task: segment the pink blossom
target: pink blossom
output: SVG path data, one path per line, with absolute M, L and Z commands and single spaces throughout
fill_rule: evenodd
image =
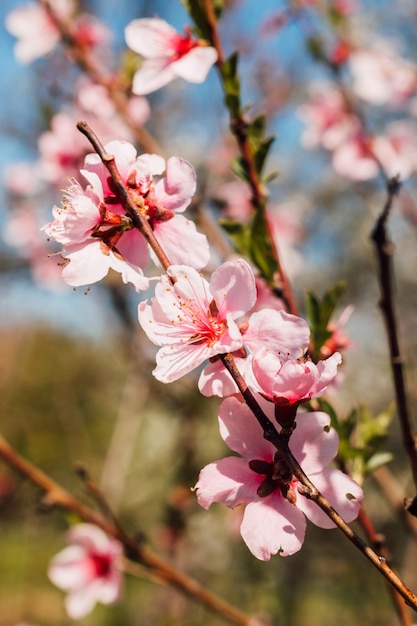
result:
M 242 538 L 254 556 L 261 560 L 269 560 L 271 556 L 278 553 L 285 557 L 299 551 L 304 540 L 307 518 L 320 528 L 331 528 L 335 525 L 315 503 L 298 493 L 299 482 L 294 478 L 281 455 L 272 444 L 264 439 L 262 429 L 247 406 L 234 397 L 223 400 L 219 413 L 220 433 L 227 445 L 241 456 L 228 457 L 211 463 L 202 469 L 195 487 L 199 504 L 206 509 L 215 501 L 232 508 L 241 504 L 246 505 L 240 530 Z M 363 495 L 361 488 L 351 479 L 340 471 L 326 467 L 336 455 L 338 448 L 338 437 L 336 431 L 330 427 L 330 417 L 322 412 L 302 413 L 297 416 L 297 427 L 291 435 L 289 448 L 307 475 L 324 496 L 348 523 L 356 518 Z M 273 420 L 273 405 L 260 398 L 256 398 L 268 416 Z
M 313 397 L 317 397 L 323 394 L 330 383 L 335 379 L 337 372 L 337 367 L 341 362 L 341 355 L 337 352 L 331 355 L 328 359 L 319 361 L 317 364 L 304 358 L 295 358 L 292 354 L 278 353 L 263 347 L 251 357 L 247 378 L 248 385 L 276 405 L 275 416 L 280 425 L 291 425 L 294 421 L 298 405 Z
M 68 593 L 65 603 L 66 610 L 69 616 L 74 619 L 81 619 L 92 611 L 96 603 L 110 604 L 116 602 L 121 594 L 122 578 L 121 571 L 123 548 L 119 541 L 110 538 L 97 526 L 85 523 L 77 525 L 71 528 L 68 534 L 69 545 L 53 558 L 48 569 L 48 576 L 55 585 Z
M 250 361 L 247 357 L 265 347 L 295 359 L 303 356 L 308 348 L 310 332 L 307 322 L 301 318 L 287 313 L 282 310 L 265 309 L 252 313 L 245 325 L 240 325 L 243 338 L 243 348 L 234 355 L 236 365 L 242 376 L 246 377 L 247 370 L 250 366 Z M 235 382 L 219 360 L 214 360 L 205 367 L 200 376 L 198 385 L 201 393 L 206 396 L 217 395 L 221 397 L 237 393 L 238 389 Z
M 168 276 L 162 276 L 156 287 L 155 296 L 150 306 L 143 301 L 139 306 L 139 322 L 151 341 L 161 347 L 156 356 L 157 366 L 153 372 L 154 376 L 163 383 L 171 382 L 186 374 L 208 359 L 217 355 L 235 351 L 243 346 L 242 334 L 235 320 L 252 308 L 256 298 L 255 280 L 250 266 L 241 259 L 224 263 L 212 275 L 210 284 L 190 266 L 171 266 L 168 273 L 176 282 L 172 285 Z
M 344 99 L 340 91 L 331 85 L 324 83 L 320 83 L 315 85 L 310 97 L 310 101 L 299 108 L 299 115 L 306 125 L 302 138 L 303 143 L 307 148 L 312 148 L 320 145 L 329 150 L 333 150 L 351 136 L 358 128 L 360 124 L 358 119 L 349 112 Z
M 337 147 L 333 154 L 332 161 L 333 168 L 338 174 L 351 180 L 360 181 L 370 180 L 379 174 L 379 167 L 377 159 L 373 149 L 373 143 L 371 139 L 366 137 L 359 132 Z
M 373 150 L 383 167 L 389 177 L 400 175 L 401 180 L 405 180 L 411 173 L 417 169 L 417 154 L 416 150 L 417 140 L 417 134 L 415 124 L 405 120 L 399 120 L 388 125 L 385 132 L 384 136 L 375 137 L 373 141 Z
M 105 145 L 107 152 L 114 155 L 116 163 L 123 180 L 148 220 L 159 242 L 172 264 L 186 264 L 199 269 L 206 265 L 210 256 L 209 248 L 206 237 L 197 231 L 193 222 L 178 214 L 184 211 L 190 203 L 196 188 L 196 176 L 193 166 L 187 161 L 179 157 L 171 157 L 166 161 L 158 155 L 143 154 L 138 157 L 134 146 L 127 142 L 113 141 Z M 145 268 L 148 257 L 148 245 L 139 231 L 133 229 L 126 232 L 118 243 L 118 249 L 125 259 L 134 265 Z M 85 160 L 85 171 L 97 174 L 101 180 L 106 200 L 111 202 L 113 211 L 122 210 L 108 184 L 108 173 L 97 154 L 89 154 Z
M 204 81 L 210 69 L 217 59 L 217 51 L 212 47 L 208 46 L 202 41 L 193 39 L 188 31 L 183 37 L 177 33 L 173 27 L 163 20 L 156 18 L 145 18 L 132 21 L 125 29 L 126 45 L 145 59 L 133 79 L 132 91 L 139 95 L 144 95 L 155 91 L 175 78 L 180 77 L 192 83 L 200 83 Z
M 125 216 L 112 213 L 105 208 L 103 191 L 100 180 L 96 174 L 84 170 L 83 172 L 90 184 L 84 190 L 77 181 L 73 180 L 64 194 L 62 206 L 53 208 L 54 220 L 42 228 L 48 236 L 64 246 L 62 254 L 66 262 L 62 272 L 63 279 L 72 286 L 91 284 L 100 280 L 106 276 L 110 268 L 120 273 L 124 282 L 131 282 L 138 291 L 148 288 L 148 280 L 143 274 L 142 270 L 123 256 L 117 246 L 125 228 L 133 227 Z
M 351 54 L 349 62 L 350 68 L 353 78 L 353 89 L 360 98 L 375 105 L 397 105 L 402 103 L 415 93 L 417 86 L 417 66 L 399 56 L 392 42 L 385 40 L 376 43 L 368 49 L 360 49 Z
M 17 40 L 15 47 L 15 55 L 17 60 L 22 64 L 27 64 L 38 58 L 43 57 L 53 50 L 60 39 L 61 35 L 56 25 L 50 17 L 45 9 L 37 3 L 31 2 L 14 9 L 6 16 L 5 27 Z M 74 5 L 73 0 L 55 0 L 51 3 L 54 11 L 63 17 L 69 17 L 73 11 Z

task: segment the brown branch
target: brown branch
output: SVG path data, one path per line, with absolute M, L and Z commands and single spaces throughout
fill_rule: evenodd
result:
M 145 127 L 138 126 L 131 116 L 128 109 L 129 99 L 123 86 L 118 78 L 103 70 L 103 65 L 94 55 L 91 48 L 79 42 L 74 34 L 71 23 L 58 15 L 51 5 L 50 0 L 39 0 L 40 4 L 45 10 L 61 34 L 63 44 L 69 49 L 72 58 L 81 69 L 96 83 L 105 88 L 117 111 L 120 116 L 126 123 L 132 131 L 136 140 L 142 147 L 145 152 L 152 153 L 162 154 L 162 150 L 155 138 L 149 132 Z
M 248 139 L 248 124 L 240 110 L 238 115 L 234 116 L 230 113 L 230 129 L 237 142 L 242 159 L 242 163 L 246 171 L 248 180 L 252 195 L 252 204 L 255 210 L 261 214 L 265 214 L 265 219 L 268 229 L 268 234 L 269 242 L 277 264 L 279 276 L 276 287 L 280 292 L 280 296 L 283 300 L 288 311 L 297 316 L 298 310 L 292 290 L 290 282 L 281 262 L 279 251 L 273 236 L 268 217 L 265 213 L 267 194 L 258 174 Z M 204 0 L 204 4 L 210 36 L 211 42 L 217 52 L 218 58 L 216 63 L 222 83 L 223 90 L 224 88 L 223 75 L 224 55 L 218 31 L 216 18 L 213 7 L 212 0 Z
M 233 378 L 249 407 L 264 430 L 264 438 L 269 441 L 278 449 L 285 459 L 292 474 L 300 482 L 299 493 L 315 502 L 351 542 L 376 568 L 400 594 L 407 604 L 417 612 L 417 597 L 390 567 L 383 556 L 379 555 L 354 532 L 315 486 L 304 472 L 289 448 L 290 431 L 279 433 L 264 412 L 249 389 L 235 364 L 233 355 L 229 353 L 221 356 L 223 363 Z
M 143 235 L 157 257 L 166 272 L 171 263 L 157 240 L 145 214 L 141 212 L 140 207 L 130 193 L 124 183 L 116 165 L 114 156 L 106 152 L 105 148 L 89 125 L 85 122 L 79 121 L 77 125 L 78 130 L 85 135 L 109 172 L 113 182 L 116 195 L 121 202 L 126 212 L 131 219 L 133 224 Z
M 371 234 L 371 238 L 375 246 L 378 262 L 378 267 L 381 296 L 379 304 L 385 323 L 389 347 L 391 367 L 395 391 L 397 409 L 402 433 L 403 444 L 409 458 L 414 483 L 417 489 L 417 440 L 410 414 L 407 393 L 403 360 L 401 352 L 396 314 L 393 284 L 393 266 L 392 259 L 394 251 L 394 247 L 387 234 L 387 223 L 395 196 L 399 193 L 400 184 L 399 177 L 393 177 L 387 185 L 387 200 Z
M 119 540 L 124 546 L 127 556 L 150 569 L 159 582 L 164 581 L 184 594 L 192 598 L 230 622 L 239 626 L 249 626 L 253 623 L 253 619 L 203 587 L 198 582 L 179 570 L 144 546 L 139 541 L 128 536 L 119 525 L 105 519 L 85 505 L 81 503 L 51 478 L 16 452 L 0 434 L 0 457 L 11 467 L 40 488 L 45 493 L 44 502 L 51 506 L 55 506 L 74 513 L 82 520 L 96 525 L 109 535 Z M 135 568 L 127 568 L 132 573 Z

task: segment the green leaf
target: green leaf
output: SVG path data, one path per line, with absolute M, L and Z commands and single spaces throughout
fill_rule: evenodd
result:
M 221 220 L 220 223 L 221 227 L 227 232 L 233 243 L 236 251 L 242 255 L 250 258 L 250 227 L 241 223 L 230 220 Z
M 239 77 L 237 73 L 238 53 L 234 53 L 224 61 L 221 68 L 225 97 L 225 102 L 232 118 L 236 118 L 239 117 L 241 108 L 240 101 L 240 84 Z
M 246 183 L 249 183 L 249 178 L 247 169 L 244 164 L 242 157 L 236 157 L 232 162 L 231 164 L 231 168 L 234 174 L 240 179 Z
M 340 282 L 326 292 L 320 302 L 320 300 L 313 291 L 306 291 L 306 317 L 311 329 L 311 349 L 314 359 L 318 360 L 320 356 L 320 351 L 323 345 L 331 336 L 332 332 L 328 327 L 331 317 L 341 298 L 344 293 L 346 286 L 344 282 Z
M 264 210 L 258 210 L 255 215 L 251 225 L 250 238 L 250 257 L 256 266 L 260 271 L 262 276 L 269 284 L 273 284 L 275 276 L 279 269 L 274 250 L 271 240 Z

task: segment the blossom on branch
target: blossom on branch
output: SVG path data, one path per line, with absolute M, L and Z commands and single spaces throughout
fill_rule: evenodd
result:
M 116 602 L 121 595 L 122 581 L 122 574 L 121 570 L 123 550 L 121 543 L 114 539 L 109 538 L 100 528 L 91 524 L 83 523 L 72 527 L 68 534 L 69 546 L 65 548 L 53 558 L 49 566 L 48 575 L 53 584 L 67 592 L 65 603 L 66 610 L 69 616 L 74 619 L 81 619 L 93 610 L 96 603 L 109 604 Z
M 64 195 L 61 207 L 55 206 L 53 210 L 54 220 L 42 227 L 48 236 L 63 245 L 62 255 L 65 261 L 62 273 L 64 281 L 75 287 L 93 283 L 103 279 L 111 268 L 121 274 L 124 282 L 131 282 L 138 291 L 148 288 L 148 280 L 143 274 L 142 270 L 129 262 L 118 250 L 117 245 L 125 229 L 132 226 L 125 216 L 112 213 L 106 209 L 101 183 L 97 175 L 84 170 L 83 174 L 90 183 L 84 190 L 77 181 L 72 180 Z
M 269 560 L 271 556 L 278 553 L 283 556 L 292 555 L 302 547 L 306 528 L 306 517 L 320 528 L 334 528 L 334 523 L 313 501 L 299 494 L 300 483 L 291 473 L 283 455 L 269 442 L 264 439 L 262 429 L 246 404 L 242 403 L 234 396 L 223 401 L 219 413 L 220 434 L 227 445 L 241 457 L 228 457 L 211 463 L 202 469 L 195 487 L 199 504 L 206 509 L 215 501 L 232 508 L 241 504 L 246 505 L 240 530 L 242 538 L 254 556 L 261 560 Z M 350 478 L 339 470 L 326 467 L 338 453 L 338 434 L 330 426 L 330 417 L 323 412 L 300 413 L 297 417 L 297 426 L 290 439 L 289 448 L 305 473 L 346 522 L 354 520 L 357 516 L 363 493 L 361 488 Z M 273 419 L 273 405 L 257 397 L 264 411 Z
M 218 355 L 239 350 L 243 345 L 242 333 L 235 320 L 252 308 L 256 299 L 256 291 L 254 275 L 249 265 L 241 259 L 224 263 L 213 273 L 209 284 L 194 268 L 183 266 L 171 266 L 168 271 L 169 276 L 162 276 L 155 289 L 155 295 L 150 306 L 144 301 L 139 306 L 139 322 L 150 340 L 161 347 L 156 356 L 157 366 L 152 373 L 160 381 L 166 383 L 175 381 L 207 360 Z M 176 282 L 171 284 L 170 277 Z
M 28 64 L 38 58 L 45 56 L 53 50 L 61 38 L 61 34 L 56 24 L 42 6 L 36 2 L 30 2 L 12 10 L 7 16 L 5 23 L 6 28 L 17 40 L 15 47 L 15 55 L 17 60 L 22 64 Z M 74 9 L 74 4 L 73 0 L 56 0 L 51 3 L 54 11 L 62 18 L 66 18 L 70 17 Z
M 257 392 L 261 394 L 275 405 L 275 417 L 281 425 L 291 425 L 295 419 L 297 407 L 311 398 L 321 396 L 329 385 L 335 378 L 337 374 L 337 367 L 342 361 L 340 353 L 336 352 L 325 360 L 320 360 L 317 364 L 310 360 L 303 358 L 294 358 L 290 355 L 275 352 L 263 346 L 251 359 L 247 377 L 248 385 Z
M 196 189 L 196 174 L 192 165 L 184 159 L 174 156 L 165 161 L 161 156 L 153 154 L 144 154 L 137 156 L 136 149 L 129 142 L 113 141 L 105 145 L 106 151 L 114 156 L 116 164 L 123 181 L 142 214 L 146 217 L 158 241 L 172 264 L 186 264 L 201 270 L 208 262 L 211 255 L 206 237 L 197 231 L 193 222 L 180 215 L 189 206 Z M 132 264 L 142 268 L 146 267 L 149 255 L 147 242 L 138 230 L 131 229 L 126 231 L 118 244 L 118 251 Z M 94 153 L 87 155 L 85 162 L 85 170 L 98 176 L 102 183 L 106 203 L 113 212 L 124 212 L 109 180 L 109 175 L 99 156 Z
M 125 28 L 125 37 L 127 45 L 135 52 L 144 57 L 143 63 L 134 75 L 132 89 L 135 94 L 142 95 L 148 94 L 160 88 L 179 76 L 192 83 L 200 83 L 204 81 L 210 69 L 217 59 L 216 49 L 206 45 L 204 41 L 193 39 L 189 31 L 182 36 L 171 26 L 163 20 L 156 18 L 143 18 L 134 20 Z

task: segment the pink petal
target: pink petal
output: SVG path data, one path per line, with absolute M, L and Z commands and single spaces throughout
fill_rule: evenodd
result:
M 85 586 L 81 586 L 72 592 L 68 594 L 65 600 L 65 606 L 68 616 L 74 619 L 81 619 L 90 613 L 91 613 L 95 606 L 97 601 L 96 587 L 100 584 L 100 581 L 92 581 Z
M 185 302 L 189 302 L 189 310 L 183 312 L 183 317 L 188 314 L 193 317 L 192 311 L 198 311 L 206 315 L 211 300 L 208 283 L 195 269 L 185 265 L 171 265 L 168 270 L 169 275 L 174 277 L 178 280 L 172 287 L 165 276 L 157 285 L 155 290 L 156 298 L 169 321 L 178 319 L 179 314 L 178 303 L 178 297 Z
M 230 397 L 225 399 L 220 406 L 219 411 L 219 418 L 220 434 L 230 449 L 238 453 L 247 461 L 258 459 L 272 461 L 276 449 L 267 441 L 263 438 L 263 431 L 261 427 L 246 403 L 242 403 L 235 397 Z M 256 396 L 256 400 L 261 404 L 262 408 L 267 414 L 270 419 L 274 420 L 274 405 L 269 403 L 259 396 Z
M 319 490 L 346 522 L 351 522 L 357 517 L 363 496 L 363 492 L 360 486 L 348 476 L 339 470 L 330 468 L 326 468 L 317 474 L 311 475 L 311 480 Z M 301 495 L 297 494 L 297 506 L 313 523 L 322 528 L 332 528 L 336 526 L 329 517 L 311 500 Z
M 208 262 L 210 258 L 210 250 L 206 236 L 198 232 L 194 223 L 181 215 L 174 215 L 174 217 L 168 221 L 155 223 L 154 230 L 155 235 L 172 264 L 185 264 L 197 269 L 203 268 Z M 180 240 L 183 245 L 177 245 Z M 151 253 L 153 259 L 155 254 Z
M 152 59 L 153 58 L 145 60 L 140 68 L 133 77 L 132 92 L 137 95 L 146 95 L 164 86 L 177 77 L 172 64 L 164 58 L 158 59 L 160 58 Z
M 197 345 L 176 343 L 176 344 L 162 347 L 158 352 L 156 356 L 157 367 L 152 372 L 156 379 L 164 383 L 168 383 L 177 380 L 197 367 L 211 356 L 211 351 L 205 344 Z
M 192 83 L 202 83 L 206 78 L 208 73 L 213 65 L 216 63 L 218 56 L 215 48 L 201 45 L 193 48 L 185 55 L 173 63 L 174 70 L 178 76 Z
M 266 561 L 273 555 L 279 553 L 283 556 L 288 556 L 300 550 L 304 540 L 306 525 L 305 517 L 299 510 L 279 493 L 275 492 L 269 496 L 250 503 L 246 506 L 241 527 L 241 535 L 249 549 L 256 558 Z
M 208 465 L 201 470 L 198 481 L 194 488 L 197 493 L 197 499 L 199 503 L 203 508 L 208 509 L 213 502 L 219 502 L 231 508 L 249 502 L 257 497 L 255 492 L 263 478 L 251 471 L 244 459 L 236 457 L 227 457 Z
M 244 343 L 254 352 L 263 347 L 267 347 L 273 352 L 280 353 L 288 355 L 292 358 L 299 358 L 303 356 L 309 344 L 310 332 L 307 322 L 300 317 L 289 314 L 284 311 L 279 311 L 271 309 L 264 309 L 251 314 L 249 321 L 249 327 L 244 336 Z
M 63 268 L 62 275 L 63 279 L 70 285 L 75 287 L 83 285 L 88 285 L 97 282 L 107 275 L 109 268 L 109 257 L 102 252 L 100 242 L 93 240 L 86 243 L 73 246 L 64 249 L 62 253 L 65 258 L 69 259 L 69 263 Z
M 155 58 L 168 57 L 175 53 L 175 42 L 178 35 L 174 28 L 165 21 L 157 18 L 143 18 L 134 20 L 128 24 L 125 30 L 125 39 L 129 48 L 146 58 Z
M 198 386 L 200 393 L 207 397 L 215 395 L 221 397 L 225 397 L 233 394 L 238 393 L 238 388 L 231 376 L 225 368 L 220 360 L 213 362 L 211 362 L 204 368 L 199 377 Z M 243 374 L 238 363 L 236 363 L 240 372 Z
M 109 265 L 112 269 L 121 274 L 122 279 L 125 284 L 130 283 L 134 286 L 137 292 L 145 290 L 149 287 L 149 280 L 143 273 L 141 269 L 128 263 L 128 262 L 122 260 L 112 252 L 110 252 L 109 259 Z
M 131 264 L 140 268 L 146 268 L 149 262 L 149 254 L 148 245 L 142 234 L 135 229 L 124 232 L 117 245 L 117 248 L 121 255 Z
M 166 167 L 166 176 L 159 181 L 155 187 L 155 194 L 158 204 L 167 209 L 181 212 L 185 210 L 190 203 L 193 196 L 196 190 L 196 174 L 193 166 L 187 161 L 179 157 L 171 157 L 167 160 Z
M 218 267 L 211 277 L 210 286 L 210 291 L 216 303 L 219 312 L 219 316 L 225 318 L 228 313 L 232 314 L 233 320 L 241 316 L 253 307 L 256 301 L 256 290 L 255 281 L 252 269 L 247 262 L 242 259 L 227 262 Z
M 339 442 L 338 434 L 334 428 L 330 428 L 330 418 L 326 413 L 320 412 L 308 412 L 306 413 L 298 412 L 296 420 L 297 426 L 292 435 L 289 444 L 291 450 L 299 463 L 305 472 L 309 476 L 313 473 L 319 472 L 330 463 L 337 454 Z
M 78 545 L 72 545 L 65 548 L 54 557 L 51 561 L 48 570 L 48 576 L 53 583 L 58 587 L 64 590 L 69 590 L 79 586 L 85 585 L 91 578 L 91 568 L 85 548 Z

